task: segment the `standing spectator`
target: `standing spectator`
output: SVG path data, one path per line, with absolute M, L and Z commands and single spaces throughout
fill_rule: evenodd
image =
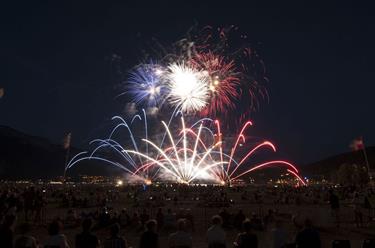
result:
M 130 217 L 127 211 L 128 210 L 124 208 L 124 210 L 123 208 L 119 216 L 120 225 L 123 227 L 125 227 L 129 225 L 130 223 Z
M 275 228 L 271 230 L 272 237 L 273 241 L 273 248 L 282 248 L 286 244 L 287 240 L 286 241 L 287 235 L 286 231 L 282 228 L 282 224 L 280 220 L 277 220 L 275 223 Z
M 166 231 L 169 231 L 174 229 L 175 225 L 175 214 L 171 212 L 173 211 L 170 209 L 168 209 L 166 215 L 164 217 L 164 223 Z
M 241 229 L 243 221 L 246 219 L 246 216 L 244 215 L 242 210 L 240 209 L 236 215 L 235 214 L 234 221 L 234 226 L 239 230 Z
M 229 214 L 226 208 L 225 208 L 218 214 L 221 216 L 222 220 L 222 224 L 223 228 L 227 228 L 229 227 L 230 213 Z
M 110 227 L 110 236 L 104 243 L 104 248 L 125 248 L 127 247 L 127 243 L 125 239 L 123 237 L 119 236 L 120 228 L 119 224 L 116 223 Z
M 162 209 L 163 208 L 159 208 L 156 215 L 156 219 L 158 224 L 158 228 L 160 231 L 163 227 L 164 223 L 164 215 Z
M 146 230 L 141 236 L 140 241 L 139 248 L 158 248 L 159 246 L 159 244 L 158 235 L 156 231 L 157 229 L 157 224 L 156 220 L 152 219 L 146 223 Z
M 329 201 L 331 208 L 332 214 L 335 220 L 337 227 L 339 227 L 339 211 L 340 207 L 339 200 L 338 196 L 331 190 L 329 192 Z
M 363 227 L 363 214 L 361 208 L 362 207 L 361 204 L 363 201 L 361 201 L 361 200 L 358 193 L 356 192 L 354 195 L 353 201 L 354 211 L 354 216 L 356 227 Z
M 191 248 L 192 246 L 192 236 L 186 230 L 186 219 L 179 219 L 177 223 L 177 232 L 173 233 L 169 236 L 169 248 Z
M 226 248 L 226 234 L 222 227 L 222 218 L 218 215 L 216 215 L 212 217 L 212 223 L 211 227 L 207 230 L 207 234 L 206 235 L 208 244 L 208 248 Z
M 194 217 L 191 211 L 191 209 L 187 209 L 186 212 L 186 218 L 185 216 L 187 223 L 187 225 L 190 230 L 194 232 L 195 230 L 195 226 Z
M 49 235 L 47 239 L 45 240 L 43 248 L 69 248 L 69 243 L 68 245 L 67 239 L 65 235 L 60 233 L 60 232 L 62 228 L 62 224 L 59 220 L 55 220 L 49 225 L 48 232 Z
M 35 213 L 34 222 L 36 224 L 41 224 L 42 222 L 42 212 L 44 203 L 43 194 L 42 196 L 42 191 L 38 190 L 40 191 L 37 191 L 35 196 L 34 203 L 34 209 Z
M 140 216 L 140 218 L 142 226 L 144 226 L 147 221 L 148 221 L 150 217 L 149 214 L 148 214 L 146 209 L 145 208 Z
M 92 220 L 88 218 L 88 219 L 83 220 L 82 225 L 82 231 L 80 234 L 76 235 L 75 242 L 75 247 L 78 248 L 95 248 L 99 246 L 99 241 L 96 235 L 92 234 L 91 231 L 92 224 Z
M 16 236 L 15 242 L 14 244 L 14 248 L 37 248 L 38 246 L 36 239 L 32 236 L 29 233 L 31 229 L 31 225 L 27 223 L 23 223 L 19 228 L 20 232 L 20 235 Z
M 311 220 L 307 219 L 305 221 L 303 230 L 298 233 L 296 239 L 296 243 L 298 248 L 321 248 L 321 242 L 319 232 L 314 228 L 313 228 Z
M 239 234 L 238 235 L 235 242 L 234 241 L 234 246 L 240 248 L 257 248 L 258 246 L 258 239 L 256 235 L 257 234 L 252 233 L 252 225 L 250 221 L 251 220 L 246 219 L 243 223 L 243 228 L 244 232 Z
M 6 215 L 2 224 L 0 228 L 0 244 L 2 248 L 12 248 L 13 246 L 14 231 L 14 227 L 16 220 L 16 216 L 14 215 Z
M 30 187 L 30 188 L 25 190 L 23 197 L 24 201 L 24 205 L 25 221 L 28 221 L 29 213 L 29 212 L 33 213 L 34 208 L 35 194 L 35 189 L 34 187 Z

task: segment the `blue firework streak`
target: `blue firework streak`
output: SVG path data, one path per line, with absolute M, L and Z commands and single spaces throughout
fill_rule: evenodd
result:
M 163 84 L 163 76 L 164 72 L 163 67 L 157 64 L 152 63 L 150 64 L 142 64 L 134 68 L 130 73 L 127 87 L 128 91 L 132 96 L 133 102 L 144 107 L 159 107 L 163 102 L 163 98 L 162 96 L 166 94 L 166 88 Z

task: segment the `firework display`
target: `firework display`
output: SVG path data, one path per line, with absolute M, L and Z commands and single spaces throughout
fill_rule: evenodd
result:
M 224 136 L 221 132 L 220 121 L 204 117 L 187 127 L 182 111 L 173 116 L 168 124 L 162 120 L 161 124 L 165 130 L 161 144 L 149 138 L 148 126 L 146 113 L 144 110 L 142 115 L 135 115 L 129 123 L 121 117 L 116 116 L 112 119 L 119 122 L 113 129 L 107 139 L 97 139 L 92 141 L 94 148 L 91 153 L 83 152 L 76 155 L 66 167 L 67 170 L 83 160 L 97 160 L 122 169 L 129 175 L 132 182 L 139 182 L 148 183 L 154 181 L 160 181 L 175 182 L 187 184 L 202 182 L 220 184 L 230 184 L 251 172 L 265 167 L 276 166 L 283 166 L 304 185 L 305 183 L 298 175 L 298 169 L 291 163 L 281 160 L 273 160 L 254 165 L 249 162 L 254 154 L 262 148 L 268 148 L 275 152 L 275 147 L 270 141 L 263 141 L 248 150 L 246 154 L 237 158 L 237 148 L 246 144 L 245 132 L 253 125 L 251 121 L 246 122 L 237 136 L 234 143 L 231 147 L 224 147 L 223 142 Z M 114 137 L 120 128 L 124 128 L 127 132 L 131 144 L 126 147 L 121 145 Z M 136 137 L 133 132 L 133 125 L 137 126 L 137 121 L 144 121 L 144 137 Z M 169 126 L 180 119 L 180 129 L 173 132 Z M 110 156 L 106 159 L 105 154 Z
M 154 106 L 160 110 L 164 107 L 175 108 L 189 114 L 195 113 L 205 117 L 218 118 L 227 118 L 233 115 L 234 111 L 240 109 L 239 115 L 232 117 L 232 121 L 241 120 L 258 107 L 260 100 L 269 98 L 264 85 L 267 81 L 263 62 L 256 53 L 246 42 L 238 47 L 232 44 L 230 33 L 236 33 L 234 27 L 217 29 L 217 30 L 207 27 L 200 30 L 188 33 L 187 37 L 171 45 L 171 51 L 152 59 L 160 62 L 142 63 L 136 66 L 130 71 L 129 76 L 124 80 L 125 90 L 122 94 L 127 94 L 133 102 L 145 108 Z M 239 37 L 244 40 L 243 36 Z
M 204 28 L 199 34 L 191 35 L 173 45 L 175 50 L 162 58 L 157 58 L 159 62 L 142 63 L 133 68 L 125 82 L 126 94 L 130 95 L 132 103 L 142 109 L 141 113 L 127 119 L 119 116 L 112 117 L 116 124 L 107 139 L 96 139 L 91 142 L 93 149 L 89 152 L 82 152 L 73 157 L 67 165 L 66 170 L 85 160 L 95 160 L 120 168 L 127 173 L 129 181 L 149 184 L 155 181 L 177 182 L 187 184 L 198 183 L 231 184 L 236 181 L 245 179 L 250 172 L 272 166 L 284 167 L 288 173 L 296 178 L 300 184 L 305 185 L 304 181 L 299 175 L 298 169 L 291 163 L 281 160 L 272 160 L 257 164 L 252 161 L 257 152 L 267 149 L 276 152 L 275 145 L 269 141 L 259 141 L 255 144 L 248 142 L 246 134 L 253 123 L 244 119 L 259 103 L 258 97 L 269 99 L 263 84 L 266 80 L 263 63 L 254 51 L 247 47 L 231 49 L 228 32 L 235 28 L 225 29 Z M 168 114 L 169 121 L 157 120 L 160 127 L 153 125 L 151 130 L 147 118 L 148 107 Z M 235 137 L 233 142 L 222 133 L 221 123 L 233 127 L 230 136 Z M 126 137 L 120 139 L 118 135 L 122 129 L 126 129 Z M 235 130 L 240 121 L 245 123 L 235 136 Z M 196 120 L 196 115 L 201 118 Z

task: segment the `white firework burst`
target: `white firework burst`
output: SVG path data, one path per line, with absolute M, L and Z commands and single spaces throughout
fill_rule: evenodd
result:
M 184 63 L 174 63 L 168 66 L 168 72 L 167 76 L 170 92 L 168 98 L 170 103 L 175 106 L 179 108 L 182 112 L 189 113 L 199 111 L 205 107 L 208 103 L 209 91 L 209 77 L 207 72 L 194 69 L 195 68 L 190 67 Z

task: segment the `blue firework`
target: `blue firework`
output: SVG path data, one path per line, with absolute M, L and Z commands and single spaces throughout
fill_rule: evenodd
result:
M 160 107 L 163 101 L 163 97 L 166 93 L 166 88 L 163 84 L 163 76 L 164 72 L 163 67 L 157 64 L 150 63 L 152 64 L 142 64 L 134 68 L 130 73 L 127 86 L 127 92 L 131 94 L 133 102 L 144 107 Z

